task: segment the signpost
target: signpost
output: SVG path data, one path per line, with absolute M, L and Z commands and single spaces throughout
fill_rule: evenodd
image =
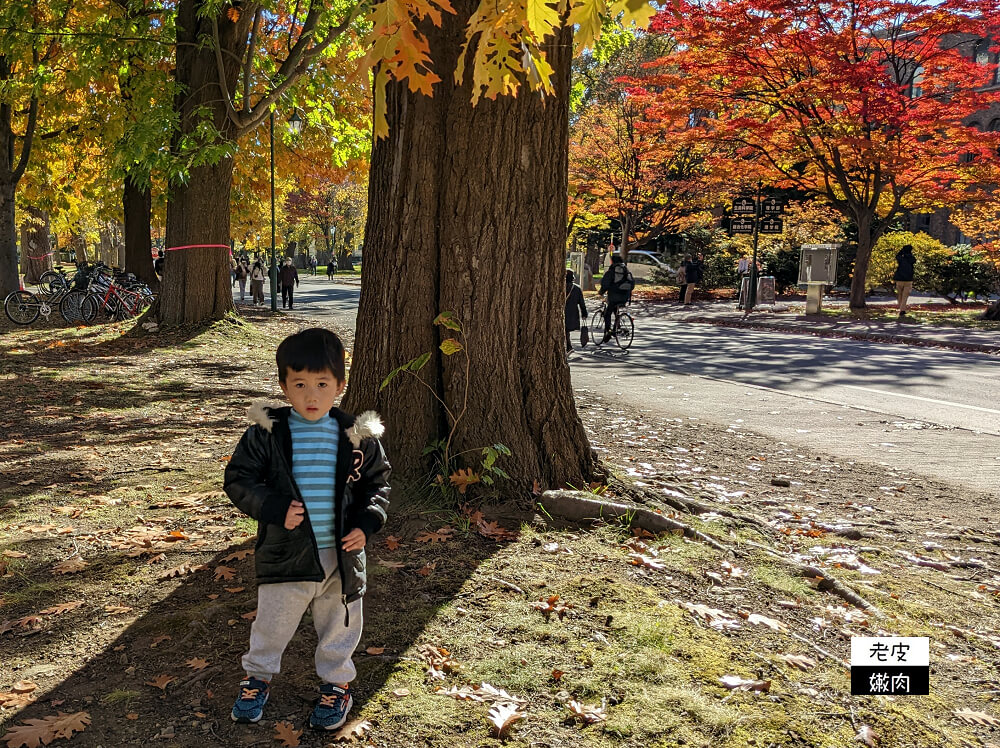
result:
M 730 230 L 732 234 L 747 234 L 753 236 L 753 251 L 745 310 L 745 317 L 750 314 L 757 302 L 758 290 L 758 274 L 757 270 L 759 234 L 781 234 L 783 230 L 783 222 L 780 216 L 784 210 L 784 203 L 776 197 L 763 198 L 762 194 L 763 182 L 758 183 L 755 197 L 741 197 L 733 200 L 731 213 L 734 217 L 730 219 Z M 773 286 L 771 286 L 770 303 L 774 303 Z

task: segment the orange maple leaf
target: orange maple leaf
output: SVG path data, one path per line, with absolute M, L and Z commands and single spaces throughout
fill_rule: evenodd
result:
M 480 476 L 474 472 L 470 467 L 465 469 L 460 469 L 449 476 L 450 482 L 458 489 L 460 494 L 464 494 L 469 485 L 480 482 Z
M 287 748 L 294 748 L 300 745 L 299 739 L 302 734 L 302 730 L 295 730 L 293 724 L 286 721 L 275 723 L 275 731 L 274 738 Z

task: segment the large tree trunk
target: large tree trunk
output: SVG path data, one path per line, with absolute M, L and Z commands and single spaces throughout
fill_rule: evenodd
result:
M 20 287 L 17 257 L 15 213 L 15 185 L 0 181 L 0 292 L 4 297 L 12 291 L 16 290 Z
M 188 324 L 220 319 L 234 309 L 229 258 L 230 236 L 230 201 L 233 167 L 232 155 L 224 155 L 217 163 L 202 165 L 191 169 L 186 181 L 170 184 L 166 220 L 166 251 L 162 287 L 156 310 L 157 319 L 164 325 Z M 220 140 L 202 145 L 217 148 L 235 140 L 235 129 L 228 117 L 225 102 L 220 99 L 220 86 L 211 34 L 211 19 L 207 14 L 205 0 L 181 0 L 177 9 L 176 80 L 178 84 L 175 106 L 180 121 L 174 137 L 174 146 L 179 149 L 181 140 L 198 138 L 196 133 L 203 128 L 202 113 L 207 112 Z M 224 14 L 219 10 L 220 41 L 228 91 L 234 91 L 241 55 L 233 52 L 245 44 L 252 13 L 243 13 L 236 24 L 227 22 Z
M 579 485 L 591 476 L 594 465 L 587 437 L 575 407 L 563 333 L 567 193 L 568 101 L 572 40 L 567 30 L 547 50 L 555 71 L 556 96 L 543 100 L 525 89 L 517 96 L 470 105 L 471 68 L 466 71 L 464 86 L 456 87 L 450 73 L 435 87 L 433 99 L 409 92 L 404 84 L 391 84 L 386 98 L 390 135 L 374 145 L 370 178 L 362 289 L 352 371 L 345 406 L 354 411 L 372 407 L 382 411 L 387 427 L 386 442 L 394 467 L 413 478 L 427 469 L 420 456 L 424 446 L 447 435 L 447 416 L 433 395 L 405 374 L 379 393 L 380 382 L 392 368 L 427 351 L 433 355 L 419 375 L 457 413 L 468 402 L 452 446 L 453 455 L 470 449 L 465 464 L 476 468 L 482 447 L 501 442 L 513 450 L 513 458 L 500 464 L 522 488 L 536 479 L 545 486 Z M 459 0 L 456 16 L 446 16 L 442 29 L 426 28 L 436 68 L 447 71 L 454 65 L 465 25 L 476 3 Z M 443 311 L 453 311 L 466 333 L 471 362 L 467 379 L 463 354 L 444 357 L 437 346 L 452 333 L 431 323 Z
M 337 255 L 337 269 L 341 271 L 345 271 L 353 273 L 355 270 L 351 257 L 352 257 L 351 247 L 345 243 L 340 249 Z
M 135 181 L 130 175 L 126 175 L 124 182 L 123 203 L 125 250 L 124 266 L 126 271 L 133 273 L 138 279 L 144 282 L 154 291 L 158 289 L 159 283 L 153 269 L 152 247 L 150 226 L 151 222 L 151 191 L 148 186 Z
M 46 212 L 36 208 L 29 206 L 24 209 L 24 219 L 20 227 L 21 243 L 21 261 L 25 284 L 36 284 L 43 273 L 53 269 L 53 252 L 50 241 L 50 234 L 49 217 Z
M 179 325 L 221 319 L 234 308 L 229 259 L 229 233 L 230 221 L 229 206 L 233 160 L 225 157 L 219 164 L 194 168 L 187 184 L 172 186 L 167 208 L 166 250 L 161 291 L 158 303 L 158 319 L 165 325 Z M 209 247 L 197 245 L 221 245 Z

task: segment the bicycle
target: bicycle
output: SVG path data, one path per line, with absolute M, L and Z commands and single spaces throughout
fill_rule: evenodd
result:
M 117 283 L 113 274 L 106 267 L 97 269 L 87 286 L 86 300 L 83 302 L 84 322 L 93 322 L 99 312 L 103 312 L 108 318 L 119 321 L 135 317 L 149 302 L 148 297 L 143 293 L 129 289 Z
M 628 350 L 632 344 L 634 337 L 634 322 L 632 316 L 626 311 L 623 304 L 618 304 L 614 310 L 614 317 L 611 335 L 622 351 Z M 604 343 L 605 331 L 605 313 L 607 309 L 607 302 L 604 302 L 591 318 L 590 328 L 595 347 L 599 347 Z
M 87 307 L 80 297 L 85 296 L 83 292 L 71 290 L 69 286 L 53 279 L 47 279 L 45 285 L 41 286 L 41 292 L 37 294 L 21 290 L 12 292 L 4 299 L 4 313 L 14 323 L 20 325 L 30 325 L 41 316 L 48 320 L 53 310 L 57 308 L 66 322 L 71 323 L 86 321 Z

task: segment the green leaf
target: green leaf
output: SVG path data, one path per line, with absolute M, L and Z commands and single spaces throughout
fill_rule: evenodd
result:
M 486 485 L 493 485 L 494 481 L 488 476 L 484 475 L 480 477 L 480 482 Z
M 423 368 L 430 359 L 431 353 L 427 352 L 415 358 L 403 365 L 403 369 L 410 372 L 416 372 Z
M 433 322 L 434 325 L 440 325 L 445 327 L 445 328 L 461 332 L 461 328 L 458 322 L 455 318 L 455 314 L 450 311 L 445 311 L 438 315 Z
M 393 378 L 400 373 L 403 369 L 405 365 L 397 368 L 393 370 L 385 377 L 380 386 L 379 390 L 380 392 L 386 388 Z
M 491 469 L 494 474 L 504 479 L 510 480 L 510 476 L 506 472 L 500 468 L 495 467 Z
M 450 356 L 463 350 L 463 346 L 460 342 L 453 338 L 449 338 L 440 343 L 440 349 L 445 355 Z

